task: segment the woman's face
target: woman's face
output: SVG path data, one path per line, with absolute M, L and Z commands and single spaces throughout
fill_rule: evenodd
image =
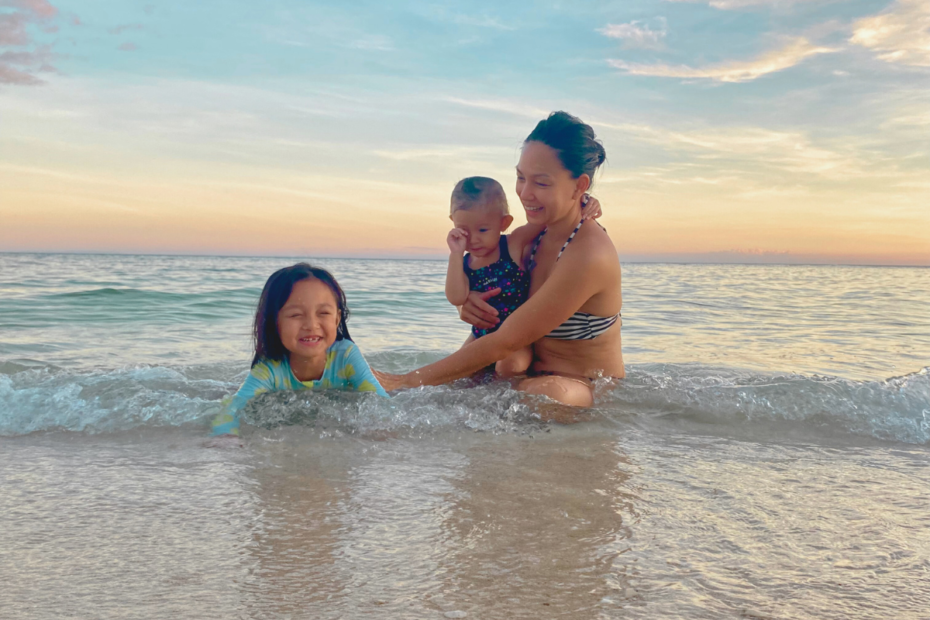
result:
M 555 150 L 541 142 L 529 141 L 524 145 L 517 169 L 516 191 L 525 209 L 528 223 L 547 225 L 568 215 L 579 202 L 589 183 L 588 175 L 583 175 L 577 179 L 573 179 L 570 172 L 563 166 Z

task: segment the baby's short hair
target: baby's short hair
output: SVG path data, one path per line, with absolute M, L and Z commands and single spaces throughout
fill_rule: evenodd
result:
M 498 209 L 502 215 L 509 215 L 509 209 L 505 193 L 501 185 L 496 180 L 486 177 L 475 176 L 460 180 L 455 186 L 452 192 L 450 214 L 458 210 L 469 210 L 477 208 Z

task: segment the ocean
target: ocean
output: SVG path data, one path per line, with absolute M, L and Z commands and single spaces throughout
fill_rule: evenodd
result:
M 246 408 L 242 449 L 204 448 L 209 420 L 249 372 L 251 319 L 261 287 L 270 273 L 301 258 L 0 254 L 0 615 L 4 618 L 801 618 L 805 619 L 930 618 L 930 268 L 624 264 L 623 342 L 627 379 L 600 386 L 596 404 L 577 425 L 545 424 L 534 414 L 543 403 L 526 398 L 505 382 L 471 382 L 401 392 L 388 400 L 343 393 L 267 394 Z M 437 360 L 458 348 L 469 332 L 443 296 L 445 261 L 309 259 L 332 271 L 347 292 L 352 335 L 374 368 L 398 373 Z

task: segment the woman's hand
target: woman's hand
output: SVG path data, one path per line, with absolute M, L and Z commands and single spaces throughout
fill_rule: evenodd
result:
M 388 392 L 396 390 L 407 386 L 405 381 L 406 375 L 398 375 L 376 370 L 371 370 L 383 388 Z
M 502 289 L 497 288 L 484 292 L 470 291 L 465 302 L 460 308 L 460 319 L 465 322 L 481 329 L 489 329 L 494 327 L 499 324 L 498 312 L 494 307 L 487 303 L 488 299 L 499 294 Z

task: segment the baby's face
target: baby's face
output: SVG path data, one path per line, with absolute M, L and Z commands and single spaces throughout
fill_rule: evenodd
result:
M 502 214 L 496 209 L 476 208 L 468 210 L 456 210 L 451 217 L 455 227 L 464 230 L 468 240 L 466 249 L 473 255 L 479 257 L 490 255 L 498 249 L 501 235 L 505 231 L 512 221 L 512 216 Z

